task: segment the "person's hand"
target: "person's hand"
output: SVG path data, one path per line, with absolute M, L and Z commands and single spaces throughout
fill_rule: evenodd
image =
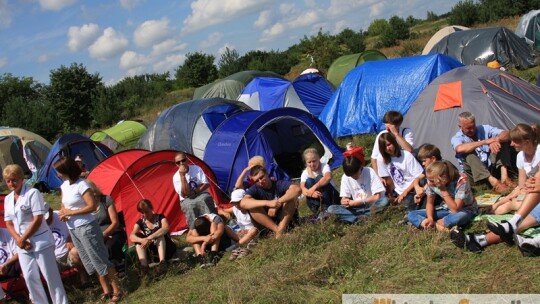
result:
M 404 192 L 396 198 L 396 200 L 397 204 L 401 204 L 404 199 L 407 195 L 408 194 Z
M 346 208 L 349 208 L 350 207 L 351 199 L 347 198 L 342 200 L 341 201 L 341 205 Z
M 322 195 L 323 194 L 319 191 L 314 191 L 313 193 L 312 191 L 311 198 L 320 198 Z
M 184 162 L 185 163 L 181 163 L 179 166 L 178 172 L 183 176 L 187 173 L 189 168 L 187 164 Z
M 0 274 L 1 276 L 5 276 L 7 273 L 7 267 L 5 267 L 5 264 L 1 264 L 3 265 L 0 265 Z
M 427 218 L 422 221 L 421 226 L 423 228 L 426 230 L 432 229 L 434 228 L 436 223 L 435 222 L 432 218 Z
M 271 208 L 278 209 L 282 206 L 282 202 L 281 204 L 278 199 L 273 199 L 275 200 L 271 200 L 267 201 L 266 206 L 266 207 Z
M 416 205 L 420 205 L 421 202 L 423 197 L 425 196 L 425 193 L 421 192 L 423 193 L 415 194 L 414 199 L 414 201 Z
M 501 148 L 501 145 L 499 140 L 498 137 L 493 137 L 488 140 L 488 144 L 490 148 L 490 151 L 495 154 L 499 152 Z
M 540 191 L 540 178 L 532 177 L 527 180 L 525 186 L 527 194 L 528 193 L 539 193 Z
M 276 216 L 277 212 L 277 209 L 275 208 L 272 208 L 268 209 L 268 213 L 267 211 L 268 216 L 272 218 Z
M 147 239 L 149 238 L 145 238 L 139 243 L 141 243 L 141 247 L 144 249 L 147 249 L 150 245 L 152 242 L 152 240 Z
M 394 125 L 389 123 L 386 123 L 385 126 L 387 131 L 392 134 L 395 135 L 399 135 L 399 132 L 398 128 Z
M 69 219 L 71 212 L 71 210 L 66 208 L 62 206 L 58 213 L 60 220 L 65 222 L 66 221 Z
M 71 242 L 67 242 L 66 245 L 66 249 L 67 247 L 68 251 L 70 251 L 74 248 L 74 244 Z

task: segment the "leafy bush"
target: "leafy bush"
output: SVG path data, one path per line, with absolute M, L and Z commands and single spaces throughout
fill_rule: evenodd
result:
M 473 25 L 478 22 L 479 18 L 478 13 L 479 8 L 477 4 L 476 4 L 471 0 L 459 1 L 453 8 L 452 8 L 448 19 L 450 24 L 460 25 L 464 26 L 469 27 Z

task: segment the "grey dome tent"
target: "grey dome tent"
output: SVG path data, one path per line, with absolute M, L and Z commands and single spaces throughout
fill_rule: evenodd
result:
M 194 100 L 177 104 L 163 111 L 147 129 L 137 144 L 137 148 L 153 151 L 164 150 L 178 150 L 187 152 L 196 156 L 202 159 L 207 142 L 215 129 L 225 120 L 233 115 L 244 111 L 251 110 L 248 106 L 240 102 L 221 98 L 212 98 L 208 99 Z
M 519 38 L 514 32 L 504 27 L 490 27 L 488 28 L 471 29 L 464 31 L 460 31 L 452 33 L 442 39 L 431 49 L 430 54 L 440 53 L 452 57 L 466 65 L 484 65 L 496 59 L 503 67 L 510 64 L 519 69 L 529 69 L 537 64 L 532 54 L 532 50 L 523 39 Z
M 524 38 L 527 43 L 533 46 L 536 51 L 540 51 L 540 10 L 533 10 L 522 16 L 518 25 L 515 32 L 518 37 Z
M 461 112 L 468 111 L 475 115 L 477 124 L 487 124 L 504 129 L 511 129 L 518 123 L 538 123 L 540 115 L 540 88 L 529 83 L 506 72 L 482 66 L 464 66 L 449 71 L 439 76 L 423 90 L 404 117 L 403 125 L 411 127 L 415 138 L 415 149 L 427 142 L 435 145 L 442 151 L 442 157 L 457 164 L 454 152 L 450 144 L 451 137 L 458 131 L 457 118 Z

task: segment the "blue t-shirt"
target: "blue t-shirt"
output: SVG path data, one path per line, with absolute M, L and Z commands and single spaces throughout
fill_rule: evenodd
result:
M 460 130 L 453 136 L 451 140 L 451 144 L 454 150 L 461 144 L 474 142 L 475 141 L 480 141 L 494 137 L 500 135 L 503 131 L 502 129 L 496 128 L 489 125 L 476 125 L 476 138 L 472 138 L 467 136 Z M 489 145 L 483 145 L 476 148 L 474 152 L 484 164 L 486 167 L 490 167 L 491 163 L 489 159 L 490 151 Z M 458 160 L 460 168 L 460 172 L 463 172 L 463 158 L 461 154 L 456 153 L 456 157 Z
M 257 200 L 271 200 L 276 199 L 284 195 L 289 188 L 292 182 L 288 181 L 279 180 L 277 181 L 272 181 L 272 187 L 269 189 L 265 189 L 256 184 L 247 189 L 246 194 Z

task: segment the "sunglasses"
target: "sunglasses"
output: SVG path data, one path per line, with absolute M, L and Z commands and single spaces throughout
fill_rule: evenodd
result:
M 182 163 L 187 162 L 187 159 L 182 159 L 175 162 L 176 165 L 180 165 Z

